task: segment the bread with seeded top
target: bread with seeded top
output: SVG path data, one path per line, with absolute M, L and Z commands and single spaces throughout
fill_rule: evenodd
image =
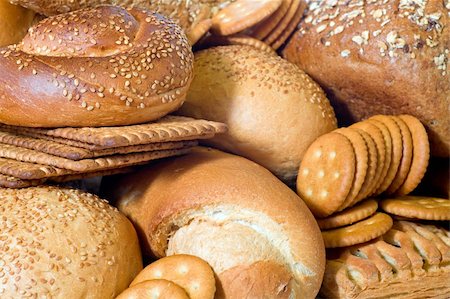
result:
M 0 122 L 16 126 L 45 127 L 88 126 L 92 127 L 126 125 L 148 122 L 159 118 L 179 108 L 183 103 L 192 78 L 193 56 L 188 40 L 180 27 L 168 19 L 156 13 L 138 9 L 127 10 L 112 6 L 103 6 L 93 9 L 85 9 L 48 18 L 33 26 L 20 44 L 6 48 L 0 49 Z
M 326 90 L 343 126 L 376 114 L 410 114 L 420 119 L 426 127 L 430 137 L 432 153 L 437 156 L 449 157 L 450 139 L 450 121 L 448 108 L 450 103 L 450 76 L 448 68 L 448 62 L 450 55 L 450 0 L 386 0 L 380 1 L 344 0 L 326 1 L 310 0 L 308 11 L 299 28 L 284 51 L 284 57 L 301 67 Z

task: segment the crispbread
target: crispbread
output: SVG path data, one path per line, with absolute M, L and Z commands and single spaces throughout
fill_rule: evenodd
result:
M 0 158 L 0 173 L 4 175 L 11 176 L 21 179 L 26 180 L 33 180 L 46 178 L 54 176 L 59 176 L 69 174 L 73 172 L 69 170 L 62 169 L 47 165 L 38 164 L 19 161 L 12 159 Z
M 437 231 L 449 232 L 434 226 L 426 226 L 409 222 L 395 222 L 392 229 L 382 236 L 382 240 L 354 246 L 346 249 L 334 258 L 327 261 L 323 284 L 321 288 L 320 295 L 325 298 L 372 298 L 376 299 L 385 298 L 450 298 L 450 269 L 441 252 L 450 252 L 450 243 L 436 242 L 439 237 Z M 421 234 L 416 232 L 422 230 Z
M 392 219 L 389 215 L 382 213 L 376 213 L 369 218 L 362 220 L 351 225 L 330 230 L 322 231 L 322 235 L 326 248 L 344 247 L 362 243 L 372 240 L 384 234 L 392 227 L 393 223 Z
M 382 200 L 380 205 L 385 212 L 408 218 L 428 220 L 435 220 L 439 221 L 450 220 L 450 200 L 438 198 L 430 197 L 406 196 L 395 198 Z
M 372 199 L 369 199 L 353 207 L 332 215 L 326 218 L 320 219 L 316 219 L 320 228 L 324 230 L 327 229 L 331 229 L 351 224 L 366 218 L 370 216 L 376 212 L 378 205 L 376 201 Z
M 411 166 L 407 176 L 404 182 L 395 192 L 396 195 L 399 196 L 408 194 L 415 189 L 422 179 L 425 174 L 428 165 L 430 154 L 430 147 L 427 134 L 425 128 L 421 122 L 416 118 L 412 116 L 408 115 L 400 115 L 399 118 L 405 122 L 409 129 L 411 133 L 413 145 L 413 156 Z
M 4 132 L 0 131 L 0 143 L 7 144 L 34 150 L 56 156 L 72 160 L 78 160 L 106 156 L 116 154 L 126 154 L 140 152 L 145 152 L 159 150 L 177 149 L 185 147 L 197 146 L 197 141 L 186 141 L 155 143 L 122 147 L 99 150 L 90 150 L 83 148 L 63 144 L 53 141 L 19 135 L 11 132 Z
M 10 145 L 0 144 L 0 157 L 26 162 L 34 163 L 52 166 L 59 168 L 80 172 L 90 172 L 110 169 L 134 165 L 147 161 L 186 153 L 190 150 L 188 148 L 184 149 L 168 150 L 146 152 L 121 155 L 113 155 L 105 157 L 75 161 L 28 149 L 18 147 Z
M 25 188 L 35 186 L 42 184 L 45 180 L 24 180 L 14 177 L 6 175 L 0 174 L 0 187 L 5 188 L 12 188 L 16 189 L 21 188 Z
M 49 182 L 60 183 L 72 181 L 76 180 L 80 180 L 94 177 L 107 176 L 128 173 L 134 171 L 139 165 L 144 164 L 147 162 L 142 162 L 144 163 L 137 164 L 131 167 L 124 167 L 107 170 L 90 172 L 84 173 L 73 173 L 65 175 L 53 177 L 49 177 L 48 180 Z
M 330 215 L 338 210 L 348 195 L 352 187 L 355 174 L 355 169 L 356 159 L 353 147 L 349 139 L 343 135 L 333 132 L 321 136 L 307 149 L 300 166 L 297 181 L 297 192 L 307 205 L 315 216 L 321 217 L 325 217 Z
M 5 128 L 9 131 L 13 131 L 28 136 L 47 136 L 67 139 L 83 143 L 95 145 L 99 146 L 101 149 L 110 148 L 174 141 L 183 141 L 208 138 L 212 137 L 216 134 L 226 132 L 226 125 L 221 123 L 178 116 L 167 116 L 153 123 L 118 127 L 80 128 L 66 128 L 50 129 L 36 128 L 14 127 L 3 125 L 0 128 Z
M 167 256 L 149 265 L 137 275 L 135 279 L 131 282 L 130 287 L 132 287 L 143 281 L 154 279 L 165 279 L 173 282 L 179 285 L 185 289 L 189 296 L 189 298 L 206 298 L 213 299 L 216 290 L 214 273 L 208 263 L 200 258 L 192 255 L 179 254 L 177 255 Z

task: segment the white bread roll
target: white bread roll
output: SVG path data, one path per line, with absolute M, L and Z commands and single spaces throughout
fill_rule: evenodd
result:
M 6 0 L 0 0 L 0 47 L 18 43 L 20 42 L 27 32 L 27 31 L 31 26 L 35 17 L 35 12 L 16 5 L 11 4 Z
M 249 46 L 223 46 L 209 49 L 196 53 L 194 64 L 194 79 L 188 92 L 185 104 L 177 113 L 188 116 L 224 122 L 228 125 L 228 133 L 207 141 L 207 144 L 250 159 L 267 168 L 284 181 L 292 181 L 297 174 L 300 162 L 307 148 L 319 136 L 336 129 L 336 118 L 328 100 L 318 85 L 298 67 L 275 55 L 261 51 Z
M 319 228 L 308 208 L 298 196 L 263 167 L 243 158 L 215 150 L 200 148 L 185 156 L 156 163 L 138 172 L 107 181 L 103 187 L 120 209 L 134 222 L 146 253 L 158 257 L 177 254 L 191 254 L 206 260 L 218 276 L 216 298 L 315 298 L 321 284 L 324 268 L 325 250 Z
M 119 212 L 104 201 L 93 195 L 75 190 L 52 187 L 38 187 L 18 190 L 0 188 L 0 299 L 19 298 L 84 298 L 97 299 L 114 298 L 126 288 L 143 267 L 137 235 L 131 223 Z

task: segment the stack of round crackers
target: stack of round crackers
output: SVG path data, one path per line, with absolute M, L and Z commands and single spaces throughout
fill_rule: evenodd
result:
M 302 17 L 306 6 L 306 2 L 298 0 L 239 0 L 231 3 L 220 10 L 211 20 L 210 29 L 211 35 L 202 43 L 209 45 L 246 45 L 253 46 L 265 51 L 271 51 L 276 50 L 283 45 L 296 28 Z M 206 33 L 205 27 L 198 28 L 199 32 Z

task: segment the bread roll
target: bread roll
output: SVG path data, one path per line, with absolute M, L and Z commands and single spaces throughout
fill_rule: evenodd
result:
M 20 42 L 25 35 L 28 29 L 32 24 L 35 16 L 34 12 L 25 8 L 10 4 L 7 0 L 0 0 L 0 47 L 6 46 Z
M 141 254 L 136 233 L 131 223 L 119 212 L 104 201 L 93 195 L 74 190 L 51 187 L 38 187 L 18 190 L 0 189 L 0 297 L 5 299 L 16 298 L 114 298 L 126 288 L 142 268 Z
M 12 125 L 34 127 L 63 127 L 67 126 L 84 127 L 128 125 L 155 120 L 178 108 L 183 102 L 192 78 L 193 55 L 186 37 L 179 26 L 158 14 L 147 11 L 135 9 L 128 10 L 111 6 L 104 6 L 94 9 L 87 9 L 47 18 L 31 28 L 21 44 L 13 48 L 0 49 L 0 122 Z
M 191 154 L 159 163 L 130 175 L 110 180 L 103 187 L 117 205 L 132 221 L 138 230 L 145 253 L 158 257 L 177 254 L 191 254 L 206 260 L 218 276 L 218 288 L 215 298 L 315 298 L 321 283 L 324 264 L 324 245 L 318 226 L 310 212 L 298 196 L 261 166 L 240 157 L 209 149 L 197 149 Z
M 188 93 L 186 103 L 177 114 L 225 122 L 229 129 L 228 133 L 210 140 L 207 144 L 248 158 L 266 167 L 283 180 L 290 181 L 296 176 L 303 154 L 312 142 L 321 135 L 336 129 L 336 121 L 333 110 L 320 87 L 296 66 L 279 57 L 248 46 L 226 46 L 208 49 L 195 54 L 194 80 Z
M 430 137 L 432 154 L 447 157 L 450 153 L 450 119 L 449 115 L 450 93 L 450 77 L 448 66 L 450 51 L 450 31 L 449 14 L 450 4 L 449 0 L 435 1 L 401 1 L 397 0 L 375 1 L 315 1 L 310 1 L 309 11 L 300 25 L 300 29 L 293 37 L 284 51 L 284 56 L 301 67 L 326 90 L 335 109 L 338 119 L 345 125 L 378 114 L 408 114 L 418 117 L 426 126 Z

